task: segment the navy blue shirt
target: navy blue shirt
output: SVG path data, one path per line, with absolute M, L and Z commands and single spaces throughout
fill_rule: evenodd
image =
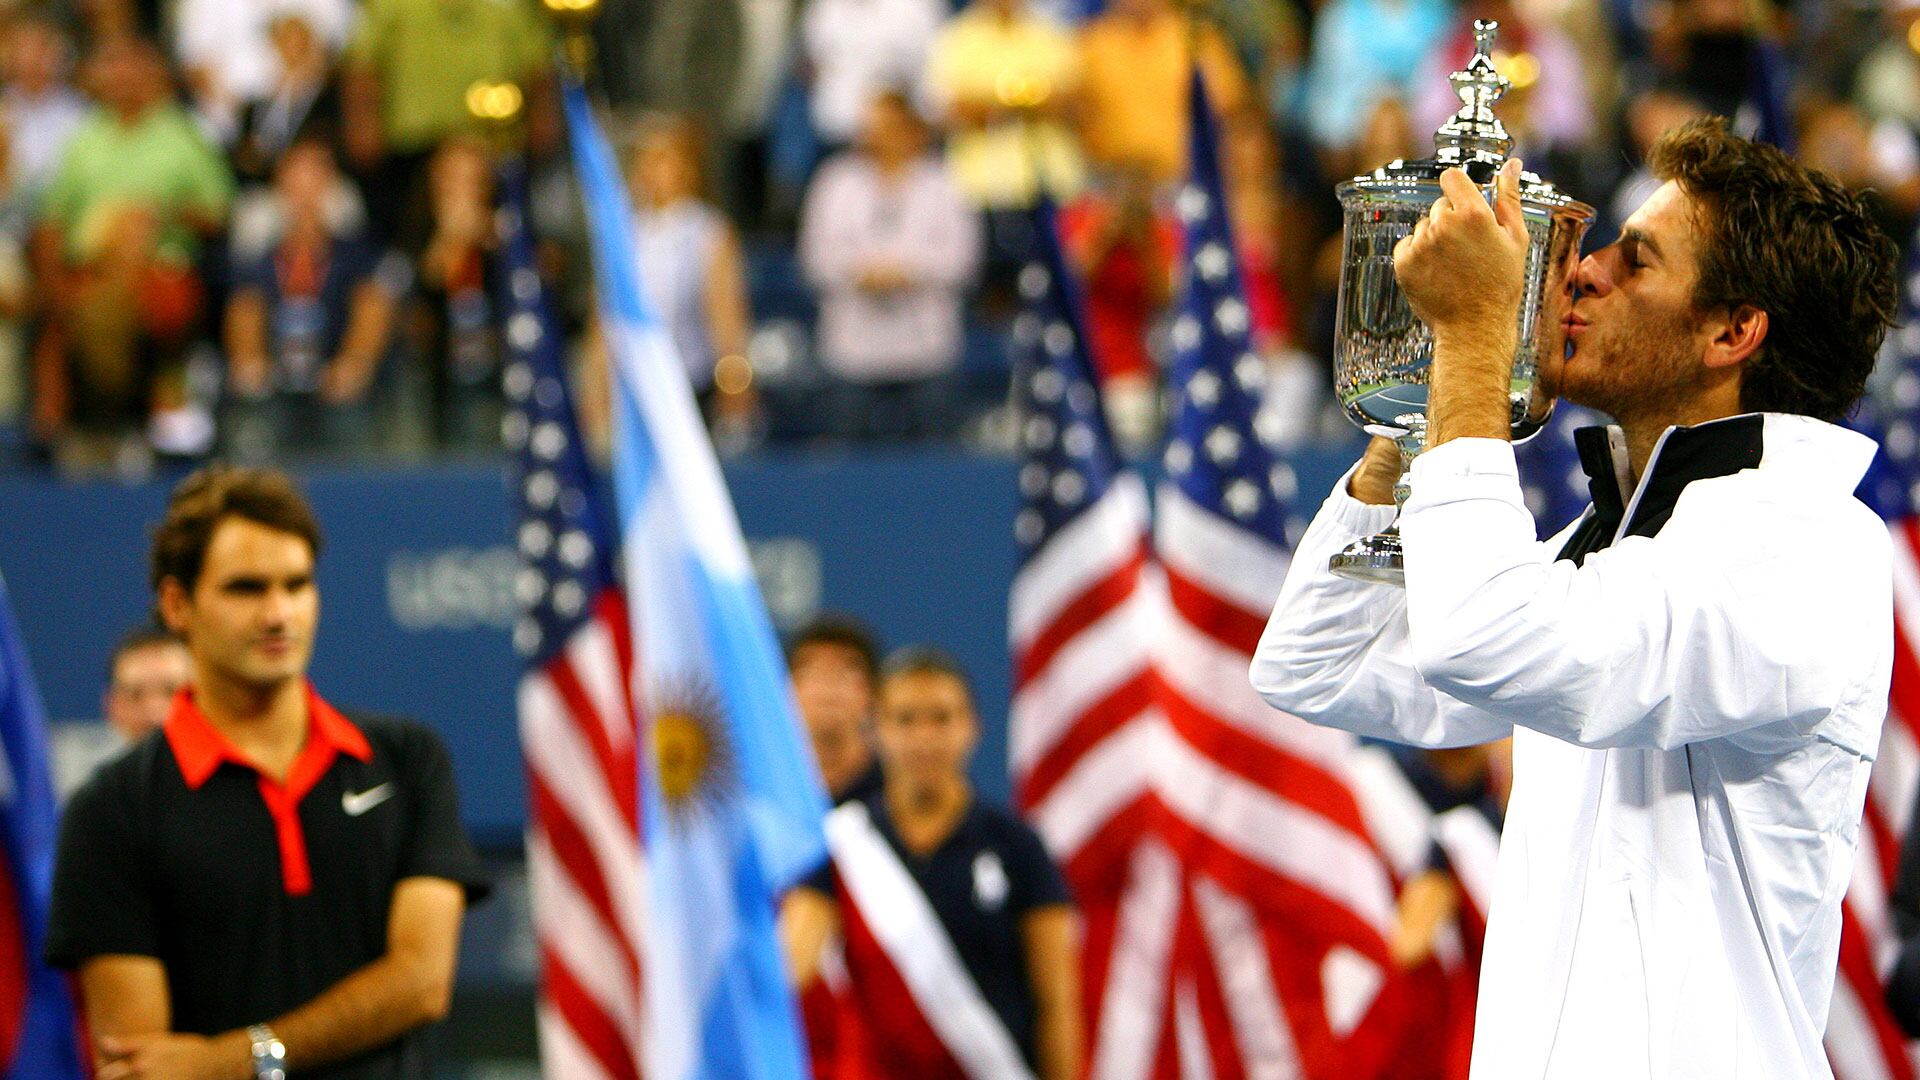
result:
M 316 390 L 321 369 L 335 356 L 348 326 L 354 290 L 374 277 L 380 262 L 380 250 L 363 236 L 333 237 L 325 253 L 308 269 L 279 245 L 256 258 L 235 267 L 234 291 L 261 293 L 268 309 L 268 327 L 275 388 L 292 393 L 310 393 Z
M 863 800 L 874 824 L 926 897 L 982 994 L 1013 1037 L 1030 1065 L 1035 1063 L 1036 1011 L 1020 922 L 1035 909 L 1072 903 L 1066 882 L 1035 831 L 1009 812 L 973 800 L 952 834 L 938 848 L 924 858 L 907 851 L 888 815 L 883 794 L 876 792 Z M 830 896 L 838 896 L 831 862 L 807 881 L 807 885 Z

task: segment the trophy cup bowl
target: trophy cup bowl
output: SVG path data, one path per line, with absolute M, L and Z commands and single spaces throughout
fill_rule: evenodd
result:
M 1337 186 L 1345 223 L 1334 349 L 1335 391 L 1350 419 L 1368 433 L 1394 439 L 1401 451 L 1401 477 L 1395 489 L 1396 503 L 1405 503 L 1408 469 L 1424 445 L 1433 337 L 1430 329 L 1414 315 L 1396 280 L 1392 252 L 1443 193 L 1437 178 L 1446 169 L 1459 166 L 1492 199 L 1494 179 L 1513 144 L 1490 107 L 1508 85 L 1492 64 L 1491 52 L 1496 23 L 1476 22 L 1477 52 L 1466 68 L 1450 77 L 1464 107 L 1435 135 L 1436 156 L 1416 161 L 1398 161 Z M 1538 381 L 1540 361 L 1563 348 L 1562 326 L 1581 241 L 1594 216 L 1593 209 L 1562 194 L 1535 174 L 1522 172 L 1520 190 L 1529 246 L 1510 385 L 1510 433 L 1516 443 L 1538 432 L 1550 415 L 1554 397 Z M 1398 525 L 1357 541 L 1331 558 L 1330 569 L 1341 577 L 1392 585 L 1405 584 Z

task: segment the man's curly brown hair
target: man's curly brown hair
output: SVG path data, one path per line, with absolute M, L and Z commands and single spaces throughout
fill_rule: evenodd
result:
M 164 520 L 154 529 L 150 559 L 150 584 L 157 595 L 164 580 L 174 578 L 191 594 L 201 573 L 207 549 L 219 523 L 235 516 L 304 539 L 316 559 L 321 549 L 321 531 L 310 507 L 290 477 L 276 470 L 212 465 L 198 470 L 181 481 L 171 495 Z
M 1897 246 L 1874 222 L 1863 198 L 1825 174 L 1798 163 L 1776 148 L 1732 135 L 1721 118 L 1694 121 L 1665 135 L 1652 150 L 1649 163 L 1657 178 L 1675 181 L 1699 207 L 1698 279 L 1692 300 L 1696 311 L 1724 311 L 1748 304 L 1767 313 L 1769 326 L 1760 350 L 1746 362 L 1741 384 L 1741 408 L 1746 411 L 1795 413 L 1827 420 L 1843 419 L 1861 397 L 1884 335 L 1893 322 L 1898 299 Z

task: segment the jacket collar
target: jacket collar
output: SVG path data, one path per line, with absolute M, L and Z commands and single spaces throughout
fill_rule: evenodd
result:
M 1630 487 L 1626 442 L 1617 426 L 1583 428 L 1575 432 L 1575 441 L 1594 506 L 1559 555 L 1578 562 L 1622 536 L 1655 536 L 1670 517 L 1682 492 L 1690 483 L 1756 468 L 1787 483 L 1850 493 L 1859 483 L 1876 453 L 1876 444 L 1868 437 L 1811 417 L 1774 413 L 1747 413 L 1695 425 L 1669 427 L 1662 435 L 1638 484 Z
M 176 762 L 189 789 L 197 790 L 225 763 L 233 763 L 251 770 L 257 769 L 206 717 L 198 707 L 191 688 L 187 687 L 177 693 L 163 730 Z M 308 741 L 366 762 L 372 759 L 372 750 L 363 733 L 346 717 L 320 697 L 308 682 L 305 687 L 309 716 Z

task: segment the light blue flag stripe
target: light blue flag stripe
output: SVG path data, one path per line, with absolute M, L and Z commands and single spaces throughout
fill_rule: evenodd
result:
M 651 894 L 645 953 L 648 1018 L 645 1051 L 648 1076 L 665 1080 L 799 1080 L 807 1074 L 802 1039 L 777 934 L 775 897 L 824 859 L 824 792 L 804 743 L 774 632 L 755 582 L 743 537 L 681 364 L 641 293 L 624 186 L 579 84 L 568 82 L 565 105 L 588 216 L 615 395 L 615 484 L 636 650 L 636 696 L 650 725 L 641 780 Z M 658 776 L 652 726 L 691 717 L 719 764 L 690 791 L 667 795 Z

